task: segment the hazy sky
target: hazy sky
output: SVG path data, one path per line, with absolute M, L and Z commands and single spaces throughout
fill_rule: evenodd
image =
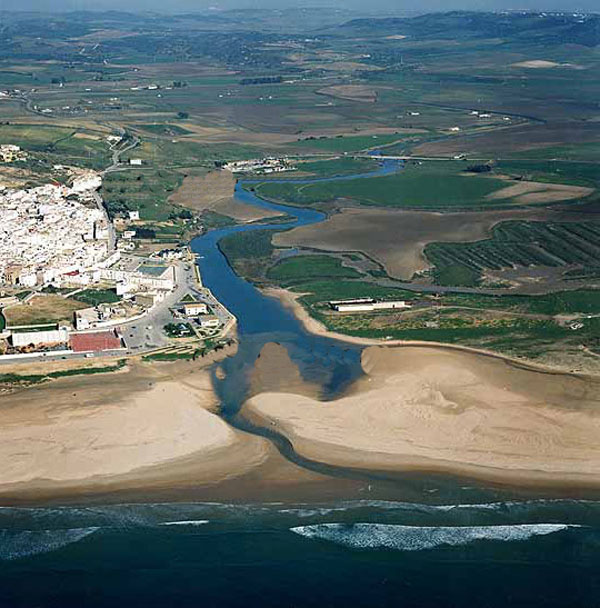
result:
M 129 11 L 142 10 L 157 10 L 170 12 L 204 10 L 212 5 L 223 9 L 256 7 L 269 8 L 291 6 L 334 6 L 351 8 L 363 12 L 367 10 L 371 12 L 380 9 L 388 12 L 449 10 L 456 9 L 494 10 L 501 9 L 579 10 L 600 11 L 600 0 L 559 0 L 421 0 L 417 3 L 411 0 L 350 0 L 134 0 L 0 0 L 0 10 L 42 10 L 52 12 L 62 10 L 91 10 L 114 9 Z

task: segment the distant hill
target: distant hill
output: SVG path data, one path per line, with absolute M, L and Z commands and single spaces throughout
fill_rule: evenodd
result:
M 354 19 L 328 31 L 335 35 L 387 36 L 398 35 L 430 39 L 452 39 L 501 38 L 522 40 L 528 42 L 569 43 L 592 47 L 600 45 L 600 15 L 592 14 L 586 15 L 580 14 L 527 12 L 519 13 L 487 13 L 459 11 L 444 13 L 436 13 L 423 15 L 412 18 L 378 18 Z

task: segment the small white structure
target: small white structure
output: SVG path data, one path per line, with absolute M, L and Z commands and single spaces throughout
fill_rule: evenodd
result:
M 219 318 L 216 316 L 210 315 L 207 315 L 199 317 L 199 323 L 201 328 L 206 329 L 211 329 L 218 328 L 220 324 Z
M 380 302 L 372 301 L 357 301 L 348 301 L 344 302 L 337 301 L 339 302 L 330 302 L 330 304 L 335 311 L 340 312 L 370 312 L 384 310 L 406 309 L 411 307 L 411 305 L 405 301 L 384 301 Z
M 89 329 L 97 326 L 101 321 L 99 312 L 96 308 L 88 308 L 79 310 L 75 312 L 75 328 L 79 331 Z
M 140 219 L 139 211 L 137 210 L 130 211 L 128 213 L 129 220 L 132 221 L 136 221 Z
M 201 315 L 206 315 L 208 312 L 208 308 L 206 303 L 202 302 L 190 302 L 184 304 L 184 314 L 189 317 L 193 317 Z
M 36 272 L 30 272 L 24 271 L 19 276 L 19 284 L 25 287 L 33 287 L 37 285 L 38 279 Z
M 143 164 L 143 163 L 142 159 L 130 159 L 129 164 L 132 166 L 142 166 Z

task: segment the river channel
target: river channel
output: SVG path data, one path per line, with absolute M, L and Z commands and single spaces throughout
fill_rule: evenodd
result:
M 261 198 L 243 186 L 257 182 L 247 180 L 236 183 L 235 201 L 273 211 L 273 216 L 285 214 L 292 218 L 287 223 L 260 223 L 234 226 L 212 231 L 193 240 L 191 246 L 197 257 L 203 282 L 238 320 L 239 349 L 236 355 L 227 359 L 222 366 L 227 376 L 222 380 L 214 379 L 225 416 L 235 416 L 247 393 L 247 375 L 264 345 L 270 341 L 284 345 L 305 380 L 321 385 L 324 398 L 333 397 L 362 373 L 360 362 L 361 347 L 310 334 L 295 316 L 277 300 L 264 295 L 250 283 L 238 276 L 233 270 L 217 245 L 220 240 L 235 233 L 268 229 L 283 230 L 318 223 L 326 219 L 327 215 L 316 210 L 272 203 Z M 296 183 L 309 183 L 385 175 L 400 170 L 402 166 L 398 161 L 383 161 L 377 170 L 368 174 L 316 179 L 291 180 Z M 290 180 L 273 180 L 288 183 Z

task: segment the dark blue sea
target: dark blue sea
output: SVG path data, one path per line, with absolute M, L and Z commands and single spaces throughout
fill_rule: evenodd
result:
M 384 501 L 355 501 L 321 504 L 154 504 L 0 510 L 0 605 L 4 607 L 223 607 L 346 607 L 505 607 L 538 606 L 567 608 L 599 606 L 600 591 L 600 502 L 537 499 L 521 502 L 433 505 Z

